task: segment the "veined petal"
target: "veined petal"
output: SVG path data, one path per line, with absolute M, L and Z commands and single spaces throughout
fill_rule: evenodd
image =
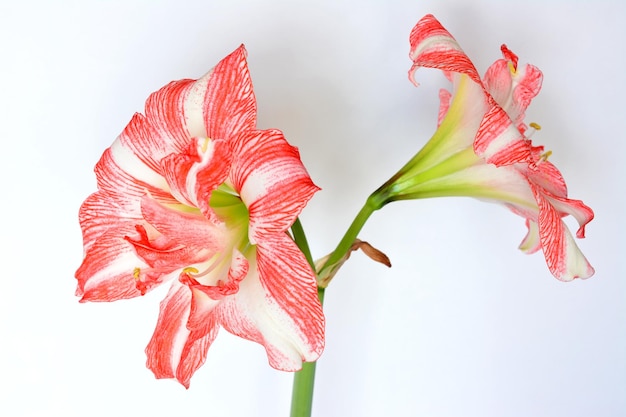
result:
M 181 211 L 162 206 L 147 197 L 142 200 L 142 211 L 148 224 L 136 226 L 136 233 L 126 236 L 126 240 L 130 242 L 141 259 L 152 268 L 166 274 L 193 264 L 203 262 L 223 247 L 223 232 L 208 222 L 200 215 Z
M 217 64 L 213 70 L 198 81 L 187 103 L 188 115 L 192 115 L 191 109 L 197 110 L 201 109 L 202 118 L 206 127 L 206 135 L 210 138 L 227 140 L 243 131 L 255 129 L 256 123 L 256 101 L 246 60 L 246 48 L 242 45 Z
M 541 243 L 539 233 L 539 228 L 537 222 L 526 217 L 526 225 L 528 230 L 527 234 L 522 241 L 518 248 L 528 254 L 536 253 L 541 247 Z
M 230 332 L 241 337 L 257 342 L 265 346 L 271 367 L 281 370 L 290 371 L 300 370 L 303 361 L 315 361 L 324 349 L 324 317 L 317 295 L 317 287 L 314 275 L 300 251 L 286 235 L 278 235 L 274 241 L 257 246 L 257 265 L 251 264 L 250 273 L 241 283 L 240 290 L 236 295 L 224 300 L 219 306 L 220 323 Z
M 575 278 L 588 278 L 595 272 L 576 244 L 570 232 L 561 219 L 561 215 L 553 205 L 542 195 L 541 191 L 532 186 L 539 208 L 539 232 L 541 244 L 548 267 L 554 276 L 558 279 L 564 281 L 569 281 Z
M 86 251 L 84 259 L 75 274 L 78 283 L 75 295 L 81 296 L 81 302 L 90 301 L 110 301 L 135 297 L 141 295 L 141 291 L 137 288 L 133 273 L 137 267 L 147 267 L 136 254 L 131 244 L 124 239 L 125 235 L 133 232 L 134 226 L 127 222 L 105 232 Z
M 324 345 L 324 333 L 325 323 L 321 305 L 318 298 L 316 277 L 301 251 L 291 239 L 284 234 L 278 234 L 273 241 L 264 242 L 257 247 L 257 258 L 260 282 L 272 301 L 278 309 L 274 311 L 277 322 L 281 322 L 292 336 L 292 342 L 301 353 L 304 361 L 314 361 L 321 355 Z
M 531 159 L 531 145 L 513 124 L 507 114 L 501 107 L 494 105 L 490 109 L 485 115 L 477 132 L 474 144 L 474 149 L 477 155 L 482 156 L 487 163 L 492 163 L 499 166 L 511 165 L 517 163 L 527 164 Z
M 127 136 L 128 127 L 109 148 L 111 157 L 119 167 L 136 181 L 148 184 L 153 188 L 161 190 L 162 193 L 169 193 L 169 187 L 162 174 L 159 167 L 155 165 L 155 162 L 138 152 L 138 140 Z M 145 120 L 142 115 L 136 114 L 129 126 L 135 121 Z
M 440 105 L 438 116 L 437 128 L 439 127 L 444 119 L 450 107 L 452 100 L 452 95 L 448 90 L 442 89 L 439 91 Z
M 151 127 L 152 135 L 147 137 L 142 137 L 142 143 L 136 145 L 136 152 L 143 155 L 150 160 L 154 169 L 158 169 L 160 160 L 169 154 L 183 152 L 188 146 L 195 135 L 191 134 L 187 126 L 185 104 L 196 81 L 190 78 L 171 82 L 148 97 L 145 107 L 145 117 Z
M 209 219 L 213 219 L 214 215 L 209 206 L 210 193 L 226 180 L 232 159 L 228 143 L 223 140 L 212 140 L 205 138 L 196 138 L 189 145 L 184 153 L 172 154 L 162 160 L 162 170 L 174 196 L 180 201 L 190 206 L 199 208 L 202 213 Z
M 297 149 L 287 143 L 280 131 L 276 130 L 245 132 L 237 138 L 233 152 L 234 156 L 230 179 L 249 211 L 249 240 L 254 244 L 262 240 L 266 233 L 281 233 L 291 226 L 306 204 L 319 188 L 314 185 L 302 163 Z
M 142 223 L 141 200 L 148 193 L 152 193 L 165 202 L 172 202 L 171 196 L 161 189 L 134 178 L 118 166 L 112 157 L 112 151 L 107 149 L 96 166 L 99 191 L 91 195 L 82 205 L 79 214 L 79 219 L 83 233 L 85 257 L 75 275 L 78 281 L 76 293 L 82 297 L 81 301 L 109 301 L 141 295 L 158 283 L 151 278 L 152 283 L 144 288 L 139 288 L 136 271 L 140 269 L 146 273 L 148 266 L 137 255 L 132 244 L 125 238 L 136 233 L 136 226 Z
M 141 199 L 148 193 L 158 200 L 165 202 L 174 201 L 168 193 L 136 178 L 124 171 L 112 158 L 111 150 L 107 149 L 95 167 L 95 171 L 99 190 L 87 198 L 80 208 L 79 215 L 79 220 L 83 234 L 84 247 L 87 251 L 95 242 L 97 238 L 111 228 L 115 228 L 125 221 L 136 222 L 140 221 L 142 216 L 140 206 Z
M 506 111 L 511 104 L 512 100 L 513 81 L 509 62 L 503 59 L 499 59 L 492 64 L 485 73 L 484 80 L 484 86 L 498 104 Z
M 144 219 L 159 232 L 178 244 L 183 244 L 198 248 L 205 248 L 212 251 L 218 251 L 222 249 L 226 231 L 218 226 L 208 222 L 199 212 L 190 212 L 179 210 L 174 207 L 160 204 L 148 196 L 142 198 L 142 214 Z
M 192 330 L 188 329 L 187 325 L 192 307 L 192 290 L 185 285 L 175 280 L 165 299 L 161 302 L 159 318 L 153 335 L 146 349 L 147 359 L 147 367 L 152 370 L 156 378 L 177 378 L 187 389 L 192 374 L 205 360 L 208 347 L 216 337 L 219 327 L 211 314 L 213 305 L 205 308 L 203 326 Z M 196 312 L 201 309 L 196 303 Z
M 593 211 L 581 201 L 555 196 L 548 193 L 544 193 L 545 198 L 547 199 L 554 208 L 564 216 L 568 214 L 573 216 L 577 221 L 579 225 L 576 235 L 577 238 L 585 238 L 585 227 L 594 217 Z
M 414 76 L 415 71 L 420 67 L 436 68 L 444 71 L 448 71 L 468 75 L 476 84 L 483 86 L 479 75 L 471 60 L 467 56 L 453 37 L 440 23 L 433 15 L 428 14 L 421 19 L 412 30 L 410 37 L 410 41 L 411 49 L 409 54 L 414 63 L 409 72 L 409 78 L 417 86 Z
M 533 98 L 540 92 L 543 76 L 541 72 L 538 68 L 531 65 L 526 65 L 520 68 L 517 67 L 518 57 L 505 46 L 507 45 L 502 45 L 501 48 L 504 58 L 495 62 L 487 71 L 484 78 L 484 84 L 486 89 L 494 98 L 499 105 L 505 110 L 515 126 L 519 128 L 524 126 L 523 122 L 525 111 L 530 104 Z
M 553 195 L 559 197 L 567 197 L 567 187 L 564 179 L 560 171 L 550 162 L 546 160 L 542 160 L 540 155 L 539 161 L 528 168 L 526 172 L 531 182 L 539 186 Z

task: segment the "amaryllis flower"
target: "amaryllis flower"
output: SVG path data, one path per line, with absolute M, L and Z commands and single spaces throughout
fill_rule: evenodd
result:
M 414 78 L 415 72 L 420 66 L 441 69 L 453 84 L 453 93 L 443 90 L 440 94 L 441 103 L 437 130 L 425 147 L 373 196 L 382 205 L 394 200 L 446 196 L 469 196 L 499 202 L 525 218 L 528 232 L 519 248 L 529 253 L 542 249 L 551 272 L 556 278 L 566 281 L 579 277 L 588 278 L 595 272 L 577 246 L 562 218 L 571 214 L 579 224 L 577 238 L 583 238 L 585 225 L 594 218 L 592 210 L 580 201 L 569 199 L 565 182 L 560 172 L 548 159 L 550 152 L 544 152 L 543 146 L 534 146 L 529 137 L 539 126 L 531 123 L 532 130 L 524 124 L 524 113 L 531 101 L 540 92 L 542 73 L 532 65 L 518 66 L 518 58 L 505 45 L 501 47 L 504 58 L 497 61 L 488 69 L 483 81 L 470 60 L 447 30 L 431 15 L 427 15 L 417 23 L 410 35 L 411 55 L 414 64 L 409 73 L 410 79 L 417 85 Z
M 286 232 L 317 189 L 302 164 L 297 149 L 288 144 L 279 130 L 256 130 L 256 104 L 245 58 L 246 51 L 242 45 L 201 79 L 172 82 L 150 96 L 146 103 L 145 114 L 136 114 L 121 134 L 96 165 L 98 190 L 83 203 L 79 216 L 83 233 L 85 257 L 76 274 L 81 301 L 110 301 L 143 295 L 163 282 L 174 279 L 169 292 L 162 302 L 157 325 L 147 349 L 147 365 L 158 378 L 175 378 L 188 387 L 191 376 L 204 360 L 220 326 L 233 334 L 263 344 L 273 368 L 290 371 L 301 369 L 302 361 L 315 361 L 322 352 L 324 341 L 324 317 L 317 296 L 316 279 L 304 256 Z

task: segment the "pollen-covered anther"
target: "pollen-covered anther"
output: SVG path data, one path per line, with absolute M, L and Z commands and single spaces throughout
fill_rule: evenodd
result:
M 224 256 L 217 256 L 217 258 L 214 258 L 207 268 L 201 271 L 194 267 L 186 267 L 182 270 L 182 274 L 184 274 L 195 279 L 198 279 L 206 276 L 215 270 L 220 264 L 224 260 Z
M 550 156 L 552 155 L 552 151 L 550 150 L 548 151 L 547 151 L 540 156 L 540 160 L 543 161 L 547 161 Z
M 508 61 L 508 67 L 511 74 L 515 74 L 516 73 L 516 69 L 514 63 L 510 61 Z
M 535 132 L 541 130 L 541 126 L 538 123 L 533 122 L 529 123 L 529 129 L 526 133 L 526 137 L 529 139 L 533 136 Z
M 139 280 L 140 279 L 140 275 L 141 269 L 139 267 L 135 267 L 133 271 L 133 276 L 135 280 Z

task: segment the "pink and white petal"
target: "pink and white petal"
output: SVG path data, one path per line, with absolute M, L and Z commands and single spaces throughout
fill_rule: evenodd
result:
M 218 326 L 210 320 L 206 321 L 206 333 L 200 337 L 194 333 L 195 339 L 189 344 L 191 332 L 187 327 L 187 323 L 191 309 L 192 301 L 192 290 L 176 279 L 172 285 L 166 297 L 161 302 L 159 317 L 155 330 L 146 349 L 147 360 L 146 365 L 154 374 L 155 378 L 177 378 L 185 387 L 189 387 L 189 380 L 194 371 L 203 363 L 206 356 L 206 349 L 202 349 L 214 340 L 218 330 Z M 181 368 L 181 362 L 186 362 Z
M 502 107 L 508 114 L 512 101 L 513 81 L 511 71 L 509 66 L 509 62 L 503 59 L 499 59 L 492 64 L 488 69 L 485 74 L 483 83 L 486 90 L 491 95 L 498 105 Z
M 86 252 L 84 260 L 74 275 L 78 281 L 76 295 L 81 297 L 81 302 L 90 301 L 111 301 L 136 297 L 143 294 L 137 287 L 135 278 L 133 274 L 136 268 L 148 267 L 137 255 L 131 244 L 124 239 L 126 235 L 134 233 L 134 226 L 129 223 L 109 230 L 97 239 Z
M 185 105 L 185 113 L 187 117 L 187 122 L 195 136 L 206 136 L 213 139 L 229 139 L 242 131 L 254 129 L 256 125 L 256 101 L 246 59 L 246 48 L 242 45 L 221 61 L 207 74 L 197 81 L 190 94 Z M 199 120 L 200 114 L 204 124 L 205 131 L 200 134 L 198 124 L 192 121 Z
M 540 155 L 538 160 L 533 166 L 529 166 L 526 172 L 530 181 L 547 191 L 551 194 L 558 197 L 567 197 L 567 188 L 566 183 L 560 171 L 550 162 L 546 160 L 542 160 Z
M 170 195 L 162 190 L 154 187 L 133 177 L 124 171 L 116 164 L 111 155 L 111 150 L 107 149 L 97 164 L 95 169 L 99 190 L 87 198 L 80 208 L 79 215 L 79 220 L 83 234 L 84 246 L 87 251 L 97 238 L 111 228 L 117 227 L 122 223 L 128 221 L 134 221 L 138 224 L 142 217 L 140 206 L 141 199 L 148 193 L 166 204 L 174 201 Z
M 169 193 L 169 187 L 162 174 L 157 161 L 149 159 L 149 156 L 138 152 L 147 150 L 132 140 L 127 140 L 123 132 L 109 149 L 111 158 L 120 168 L 123 171 L 137 182 L 148 184 L 150 188 L 158 189 L 162 193 Z M 140 115 L 135 115 L 134 120 L 143 117 Z
M 220 322 L 225 329 L 236 335 L 262 344 L 265 348 L 271 366 L 279 370 L 292 371 L 301 369 L 302 361 L 314 361 L 320 356 L 324 346 L 324 317 L 317 295 L 317 287 L 314 276 L 302 254 L 292 241 L 285 235 L 266 247 L 258 245 L 257 264 L 252 263 L 248 276 L 242 281 L 239 293 L 224 300 L 218 307 Z
M 211 252 L 221 251 L 227 238 L 226 232 L 223 228 L 209 222 L 200 213 L 184 211 L 160 204 L 148 196 L 142 199 L 141 207 L 143 218 L 162 235 L 178 245 L 183 245 L 199 249 L 202 248 Z
M 438 118 L 437 127 L 439 127 L 444 119 L 450 107 L 452 99 L 452 94 L 448 90 L 444 89 L 440 89 L 439 96 L 440 101 L 440 105 L 438 114 Z
M 115 158 L 131 175 L 135 175 L 135 167 L 138 174 L 142 174 L 147 178 L 151 178 L 160 174 L 158 162 L 163 153 L 163 148 L 167 146 L 164 139 L 158 131 L 154 128 L 143 114 L 136 113 L 127 125 L 111 147 L 114 153 L 120 154 Z M 129 160 L 131 163 L 124 164 L 125 160 Z M 137 163 L 136 161 L 141 162 L 138 166 L 134 167 Z
M 208 218 L 214 218 L 213 213 L 209 206 L 210 194 L 227 179 L 232 157 L 228 143 L 223 140 L 211 140 L 204 138 L 196 138 L 190 144 L 184 153 L 170 155 L 161 161 L 162 170 L 171 190 L 173 196 L 182 202 L 190 206 L 199 208 L 202 213 Z
M 520 244 L 519 249 L 528 254 L 536 253 L 541 247 L 541 243 L 539 233 L 539 228 L 537 222 L 534 221 L 527 218 L 526 221 L 526 225 L 528 230 L 527 234 Z
M 533 98 L 537 96 L 540 91 L 543 77 L 541 71 L 537 68 L 531 65 L 526 65 L 520 68 L 517 65 L 518 60 L 516 55 L 509 50 L 504 44 L 501 48 L 505 58 L 497 61 L 488 69 L 485 75 L 484 84 L 486 89 L 494 98 L 499 105 L 505 110 L 515 126 L 519 128 L 523 123 L 525 111 L 530 104 Z
M 541 191 L 534 187 L 531 187 L 535 195 L 539 209 L 539 218 L 538 220 L 541 243 L 545 258 L 549 269 L 556 278 L 563 281 L 569 281 L 576 278 L 587 278 L 593 275 L 594 270 L 582 253 L 576 244 L 571 234 L 561 218 L 562 217 L 558 210 L 553 206 L 549 200 L 542 195 Z
M 506 110 L 515 125 L 522 123 L 525 116 L 525 112 L 531 102 L 539 93 L 541 89 L 543 78 L 542 72 L 535 66 L 528 64 L 513 73 L 513 80 L 514 84 L 512 98 L 512 106 Z
M 287 143 L 281 132 L 277 130 L 266 130 L 241 133 L 236 140 L 233 152 L 234 156 L 230 179 L 249 212 L 249 240 L 254 244 L 263 239 L 266 234 L 281 233 L 291 226 L 306 204 L 319 188 L 314 185 L 301 161 L 298 150 Z
M 410 58 L 415 62 L 409 72 L 409 78 L 417 87 L 418 83 L 414 79 L 416 69 L 422 67 L 436 68 L 444 71 L 448 71 L 467 75 L 477 84 L 483 86 L 479 75 L 471 60 L 467 56 L 453 37 L 440 23 L 433 15 L 428 14 L 421 19 L 412 30 L 410 37 Z
M 587 206 L 580 200 L 576 200 L 555 196 L 544 192 L 543 195 L 556 210 L 563 216 L 568 214 L 573 216 L 579 224 L 579 228 L 576 234 L 576 238 L 585 238 L 585 226 L 594 218 L 594 214 L 591 208 Z
M 321 305 L 318 298 L 316 277 L 299 248 L 288 236 L 282 234 L 275 236 L 274 240 L 260 243 L 257 248 L 257 258 L 260 282 L 273 305 L 272 311 L 275 315 L 276 323 L 282 323 L 292 342 L 300 352 L 305 361 L 315 361 L 321 354 L 324 347 L 324 335 L 325 321 Z
M 146 119 L 152 128 L 153 136 L 145 137 L 141 144 L 142 146 L 138 151 L 150 158 L 156 168 L 160 160 L 171 153 L 179 153 L 186 149 L 194 136 L 188 130 L 185 109 L 185 104 L 196 80 L 184 79 L 172 82 L 150 95 L 146 102 L 145 109 Z
M 149 194 L 159 201 L 170 202 L 174 201 L 163 178 L 142 164 L 132 166 L 137 161 L 132 154 L 128 154 L 124 148 L 116 141 L 113 146 L 105 151 L 96 166 L 95 171 L 99 192 L 105 192 L 108 198 L 124 203 L 124 208 L 130 204 L 134 210 L 136 206 L 133 202 L 140 200 L 145 194 Z M 131 170 L 124 169 L 131 165 Z M 124 217 L 132 214 L 127 212 Z M 142 172 L 143 168 L 147 172 Z
M 476 134 L 474 145 L 474 150 L 476 154 L 484 158 L 486 162 L 495 164 L 497 166 L 504 166 L 519 163 L 528 164 L 531 159 L 531 145 L 513 124 L 505 111 L 495 103 L 485 115 Z
M 180 354 L 180 358 L 176 370 L 176 379 L 187 388 L 189 388 L 191 378 L 197 369 L 205 363 L 208 352 L 208 349 L 215 339 L 220 327 L 217 321 L 214 311 L 217 302 L 209 298 L 201 292 L 193 290 L 191 309 L 196 319 L 194 328 L 190 327 L 188 322 L 187 326 L 188 334 L 184 345 Z

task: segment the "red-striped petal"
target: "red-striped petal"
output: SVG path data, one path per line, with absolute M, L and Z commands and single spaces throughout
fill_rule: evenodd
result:
M 253 244 L 262 241 L 266 234 L 282 233 L 290 227 L 312 196 L 319 188 L 314 185 L 302 163 L 297 148 L 288 144 L 280 131 L 274 130 L 248 132 L 237 137 L 233 151 L 234 158 L 230 178 L 234 187 L 239 193 L 242 200 L 248 208 L 250 218 L 249 227 L 249 239 Z
M 300 369 L 303 361 L 315 361 L 324 349 L 324 317 L 317 295 L 317 287 L 314 276 L 303 255 L 291 240 L 285 234 L 276 236 L 276 240 L 257 246 L 257 268 L 251 267 L 251 272 L 241 284 L 239 293 L 224 300 L 218 307 L 220 322 L 228 331 L 239 336 L 262 344 L 266 349 L 270 365 L 279 370 L 292 371 Z
M 587 278 L 593 275 L 594 271 L 589 263 L 576 244 L 572 236 L 567 227 L 562 220 L 562 215 L 540 191 L 534 187 L 530 187 L 532 188 L 539 207 L 539 216 L 538 221 L 541 244 L 548 267 L 554 276 L 558 279 L 564 281 L 569 281 L 575 278 Z
M 162 171 L 171 189 L 172 194 L 180 201 L 190 206 L 199 208 L 206 217 L 212 220 L 215 216 L 209 206 L 211 192 L 226 180 L 229 172 L 232 157 L 228 143 L 223 140 L 211 140 L 203 138 L 198 138 L 193 140 L 184 152 L 170 155 L 161 161 Z
M 218 325 L 211 313 L 215 303 L 203 308 L 203 315 L 202 326 L 189 330 L 187 325 L 192 308 L 199 314 L 198 301 L 193 301 L 192 289 L 175 280 L 167 295 L 160 305 L 160 312 L 155 331 L 146 349 L 147 359 L 147 367 L 152 370 L 156 378 L 176 378 L 188 389 L 191 376 L 205 361 L 208 348 L 215 338 L 219 329 Z
M 208 137 L 214 139 L 229 139 L 236 136 L 241 132 L 254 129 L 256 125 L 256 101 L 246 60 L 247 52 L 242 44 L 238 49 L 219 62 L 206 79 L 199 80 L 199 85 L 206 81 L 206 87 L 202 88 L 203 93 L 202 112 Z
M 498 106 L 492 106 L 485 115 L 476 134 L 474 144 L 474 150 L 476 154 L 484 158 L 487 163 L 492 163 L 498 166 L 504 166 L 519 163 L 527 164 L 531 159 L 531 145 L 513 124 L 504 110 Z
M 414 77 L 415 71 L 420 67 L 426 67 L 439 69 L 445 71 L 468 75 L 473 81 L 482 86 L 482 84 L 479 74 L 471 61 L 454 38 L 440 23 L 434 16 L 429 14 L 425 16 L 415 25 L 410 35 L 410 41 L 411 49 L 409 54 L 414 63 L 409 72 L 409 77 L 414 84 L 418 85 Z

